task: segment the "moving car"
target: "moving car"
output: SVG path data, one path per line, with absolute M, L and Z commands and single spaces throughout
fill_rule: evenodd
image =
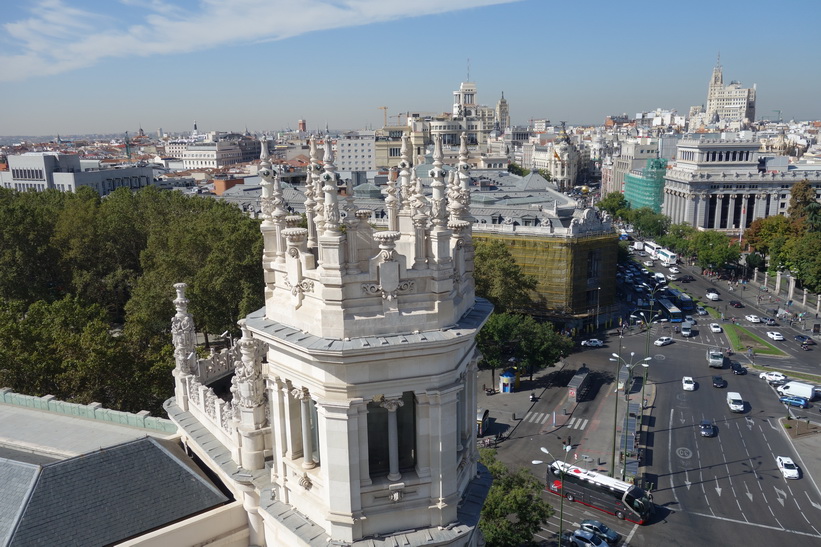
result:
M 698 315 L 701 316 L 707 315 L 708 313 L 705 308 L 704 308 L 701 306 L 697 306 L 696 309 Z
M 803 409 L 809 408 L 809 401 L 803 397 L 787 395 L 779 398 L 779 401 L 783 404 L 790 406 L 794 406 Z
M 734 300 L 731 300 L 729 303 L 730 306 L 736 308 L 742 308 L 744 307 L 742 303 L 738 301 Z
M 718 375 L 712 377 L 712 383 L 713 387 L 719 388 L 723 388 L 727 386 L 727 382 L 724 380 L 722 376 Z
M 786 381 L 787 377 L 783 373 L 775 371 L 769 371 L 767 372 L 763 372 L 759 374 L 759 378 L 767 380 L 768 382 L 773 381 Z
M 761 319 L 764 324 L 768 326 L 777 326 L 777 322 L 773 318 L 762 316 Z
M 655 263 L 651 260 L 645 260 L 644 262 L 643 260 L 643 265 L 648 267 L 652 267 L 654 264 Z
M 784 339 L 783 335 L 779 332 L 773 331 L 767 331 L 766 333 L 769 338 L 776 341 L 783 341 Z
M 589 340 L 584 340 L 581 342 L 581 346 L 594 347 L 602 347 L 604 346 L 604 342 L 598 339 L 587 339 Z
M 733 361 L 730 365 L 732 371 L 734 375 L 743 375 L 747 374 L 747 369 L 744 367 L 738 362 Z
M 684 320 L 685 321 L 691 323 L 692 325 L 696 325 L 697 323 L 695 319 L 692 315 L 685 315 Z
M 677 281 L 678 277 L 674 274 L 667 274 L 666 277 L 667 280 L 672 281 Z
M 787 479 L 799 479 L 799 468 L 795 464 L 791 458 L 786 456 L 777 456 L 776 459 L 777 466 L 786 480 Z
M 746 320 L 752 323 L 761 323 L 761 319 L 756 315 L 752 314 L 749 314 L 745 316 Z
M 672 273 L 675 274 L 681 273 L 680 272 L 679 268 L 675 266 L 672 266 L 667 269 Z
M 719 300 L 719 296 L 717 292 L 707 292 L 706 294 L 706 298 L 710 300 L 715 301 Z
M 815 341 L 809 336 L 799 334 L 794 336 L 794 340 L 802 344 L 811 345 L 815 345 Z
M 694 391 L 695 389 L 696 384 L 693 378 L 688 376 L 684 376 L 682 380 L 683 389 L 686 391 Z
M 568 535 L 567 538 L 569 544 L 579 547 L 584 547 L 595 546 L 597 547 L 605 545 L 605 542 L 597 535 L 590 531 L 582 529 L 578 529 Z
M 718 323 L 712 323 L 709 325 L 711 332 L 716 333 L 721 333 L 723 329 L 722 328 Z
M 699 425 L 700 433 L 702 437 L 711 437 L 715 436 L 716 432 L 715 426 L 708 420 L 702 420 Z
M 582 521 L 580 525 L 581 529 L 591 532 L 609 544 L 616 544 L 622 536 L 599 521 L 588 519 Z
M 654 341 L 654 345 L 657 346 L 664 346 L 672 343 L 672 338 L 670 337 L 661 337 Z
M 692 275 L 687 274 L 687 275 L 682 276 L 680 279 L 681 282 L 686 283 L 692 282 L 696 280 L 695 279 Z

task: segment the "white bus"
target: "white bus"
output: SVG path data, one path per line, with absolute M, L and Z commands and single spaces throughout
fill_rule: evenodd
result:
M 644 249 L 648 254 L 651 258 L 657 258 L 657 251 L 661 249 L 661 246 L 651 241 L 644 241 Z
M 677 254 L 672 252 L 667 249 L 658 249 L 656 252 L 656 256 L 661 262 L 663 266 L 667 267 L 675 265 L 677 261 Z

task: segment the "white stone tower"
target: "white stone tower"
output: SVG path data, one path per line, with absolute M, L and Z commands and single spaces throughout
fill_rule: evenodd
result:
M 351 197 L 339 200 L 340 182 L 329 145 L 321 162 L 313 138 L 306 192 L 307 228 L 296 227 L 301 217 L 287 216 L 280 183 L 263 148 L 260 172 L 263 182 L 261 230 L 264 238 L 265 306 L 240 322 L 243 335 L 235 347 L 206 359 L 193 358 L 192 328 L 183 286 L 179 284 L 174 323 L 176 396 L 165 404 L 170 417 L 178 423 L 185 443 L 225 481 L 247 512 L 250 543 L 260 545 L 365 545 L 369 538 L 398 534 L 401 545 L 476 545 L 479 535 L 475 521 L 459 508 L 469 489 L 478 489 L 475 429 L 477 353 L 475 337 L 493 309 L 489 303 L 474 296 L 468 155 L 464 134 L 457 169 L 445 176 L 441 141 L 436 141 L 429 197 L 412 171 L 407 137 L 403 138 L 399 177 L 389 183 L 386 202 L 388 230 L 377 231 L 369 224 L 373 211 L 357 209 Z M 204 378 L 229 362 L 234 373 L 230 399 L 217 397 Z

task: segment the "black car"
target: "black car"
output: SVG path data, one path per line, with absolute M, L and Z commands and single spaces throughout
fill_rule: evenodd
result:
M 716 433 L 714 425 L 710 421 L 706 420 L 702 420 L 699 425 L 701 437 L 713 437 Z
M 685 275 L 680 278 L 680 282 L 687 283 L 695 281 L 695 278 L 691 275 L 687 274 L 689 275 Z
M 810 337 L 805 335 L 802 335 L 798 334 L 800 335 L 795 335 L 794 340 L 802 344 L 811 345 L 815 345 L 815 341 Z
M 743 375 L 747 374 L 747 369 L 744 367 L 738 362 L 733 361 L 730 365 L 733 374 L 738 375 Z
M 727 383 L 726 382 L 723 378 L 722 376 L 717 375 L 712 377 L 712 383 L 713 387 L 718 388 L 722 388 L 726 387 Z
M 738 301 L 734 300 L 731 300 L 729 303 L 730 306 L 736 308 L 742 308 L 744 307 L 742 303 Z

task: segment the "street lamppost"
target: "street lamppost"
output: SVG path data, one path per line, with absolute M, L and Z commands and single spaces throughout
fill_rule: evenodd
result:
M 624 464 L 622 468 L 622 480 L 625 480 L 626 472 L 627 437 L 626 430 L 626 426 L 629 410 L 631 379 L 632 372 L 634 367 L 641 363 L 643 364 L 652 359 L 652 357 L 646 357 L 638 362 L 633 362 L 635 352 L 631 352 L 630 363 L 625 362 L 618 354 L 612 354 L 616 359 L 609 360 L 623 363 L 627 369 L 628 373 L 624 388 L 625 396 L 625 407 L 624 424 L 625 424 L 623 452 L 624 458 Z M 614 417 L 613 446 L 613 460 L 615 455 L 616 422 L 618 418 Z M 614 415 L 617 414 L 614 410 Z
M 560 469 L 560 489 L 559 494 L 561 498 L 560 503 L 560 516 L 559 539 L 558 544 L 562 545 L 563 529 L 563 504 L 565 496 L 563 485 L 564 471 L 568 455 L 572 449 L 572 445 L 568 444 L 563 446 L 562 450 L 565 451 L 565 454 L 562 467 Z M 541 451 L 549 455 L 554 461 L 558 460 L 544 447 L 540 447 Z M 532 460 L 532 464 L 539 465 L 546 462 L 540 460 Z M 547 473 L 551 469 L 549 463 Z
M 614 407 L 613 414 L 614 418 L 613 429 L 613 435 L 611 456 L 610 475 L 611 477 L 615 477 L 615 464 L 616 442 L 617 423 L 618 411 L 618 383 L 620 362 L 623 362 L 620 353 L 612 353 L 613 358 L 609 360 L 616 363 L 614 379 L 616 383 L 616 392 L 617 394 L 614 398 Z M 631 352 L 631 361 L 636 352 Z
M 650 360 L 650 356 L 642 360 L 646 362 L 641 362 L 641 364 L 644 369 L 642 388 L 641 409 L 642 407 L 642 427 L 643 425 L 643 414 L 645 407 L 645 387 L 647 382 L 649 365 L 646 361 Z

